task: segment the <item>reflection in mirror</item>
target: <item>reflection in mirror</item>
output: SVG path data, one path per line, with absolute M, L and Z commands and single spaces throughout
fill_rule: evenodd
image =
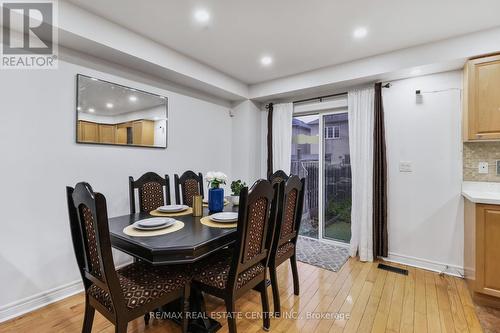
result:
M 141 91 L 120 85 L 89 77 L 79 74 L 77 78 L 78 93 L 77 100 L 77 143 L 85 143 L 142 146 L 150 147 L 167 148 L 167 122 L 167 98 L 165 97 Z

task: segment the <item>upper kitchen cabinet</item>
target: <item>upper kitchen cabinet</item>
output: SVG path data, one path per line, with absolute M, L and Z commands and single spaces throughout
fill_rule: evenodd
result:
M 483 140 L 500 140 L 500 55 L 495 55 L 471 60 L 465 65 L 464 88 L 464 121 L 463 125 L 464 133 L 464 141 Z

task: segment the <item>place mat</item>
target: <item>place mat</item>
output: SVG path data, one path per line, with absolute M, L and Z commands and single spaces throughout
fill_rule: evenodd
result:
M 171 217 L 180 216 L 191 215 L 193 212 L 192 208 L 190 206 L 187 210 L 180 212 L 171 213 L 167 213 L 161 212 L 157 210 L 154 210 L 150 212 L 148 213 L 153 216 L 164 217 Z
M 233 223 L 221 223 L 213 221 L 210 218 L 210 216 L 205 216 L 200 219 L 200 222 L 205 225 L 210 227 L 219 228 L 236 228 L 237 226 L 237 222 Z
M 224 201 L 224 206 L 228 205 L 229 203 L 229 202 L 226 198 Z M 208 203 L 203 203 L 203 207 L 208 207 Z
M 130 236 L 139 237 L 145 237 L 158 236 L 174 232 L 179 230 L 183 228 L 184 227 L 184 223 L 180 221 L 176 221 L 175 224 L 169 227 L 163 229 L 147 231 L 140 230 L 136 229 L 131 225 L 128 226 L 123 229 L 123 231 L 126 235 Z

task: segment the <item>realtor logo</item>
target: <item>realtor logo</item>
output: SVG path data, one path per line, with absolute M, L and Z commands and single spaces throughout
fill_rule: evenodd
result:
M 57 29 L 54 27 L 55 23 L 55 3 L 52 1 L 35 1 L 30 2 L 10 1 L 0 2 L 2 10 L 2 41 L 1 64 L 0 68 L 5 69 L 53 69 L 57 68 L 57 43 L 56 45 Z

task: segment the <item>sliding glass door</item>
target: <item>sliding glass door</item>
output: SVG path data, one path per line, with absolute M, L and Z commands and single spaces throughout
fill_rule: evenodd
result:
M 304 196 L 304 205 L 300 231 L 301 235 L 318 239 L 319 237 L 319 166 L 318 160 L 320 139 L 318 134 L 319 115 L 315 115 L 297 116 L 293 118 L 292 126 L 292 143 L 291 166 L 291 173 L 306 179 L 306 188 Z
M 321 116 L 322 130 L 323 134 L 321 158 L 322 159 L 321 176 L 322 182 L 321 186 L 322 206 L 322 237 L 328 239 L 343 242 L 349 242 L 351 235 L 351 174 L 349 144 L 349 130 L 347 112 L 339 112 L 337 113 L 325 114 Z
M 309 237 L 344 242 L 349 242 L 350 238 L 351 181 L 349 146 L 349 137 L 347 113 L 343 112 L 326 112 L 309 115 L 298 115 L 293 118 L 292 141 L 291 173 L 306 178 L 306 184 L 303 213 L 300 234 Z

